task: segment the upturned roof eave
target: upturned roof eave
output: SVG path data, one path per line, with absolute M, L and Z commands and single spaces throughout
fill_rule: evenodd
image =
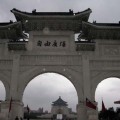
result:
M 82 16 L 83 17 L 87 15 L 89 19 L 90 12 L 91 13 L 92 12 L 91 9 L 88 9 L 82 12 L 76 13 L 75 13 L 72 15 L 33 15 L 32 13 L 30 14 L 31 13 L 27 14 L 27 12 L 24 12 L 13 9 L 12 11 L 11 9 L 11 11 L 15 16 L 18 21 L 18 16 L 22 16 L 20 17 L 27 19 L 25 18 L 29 19 L 33 19 L 31 18 L 35 19 L 38 18 L 36 19 L 41 18 L 49 18 L 47 17 L 52 18 L 56 18 L 60 19 L 58 18 L 69 19 L 74 19 L 80 17 L 81 17 L 82 20 Z
M 63 104 L 61 104 L 53 103 L 52 106 L 68 106 L 68 104 L 67 103 Z
M 88 9 L 78 13 L 75 13 L 76 18 L 77 16 L 88 15 L 89 16 L 91 12 L 92 14 L 92 10 L 88 8 Z
M 53 104 L 51 105 L 55 106 L 59 105 L 58 106 L 60 105 L 61 106 L 68 106 L 67 102 L 61 99 L 60 95 L 59 97 L 56 101 L 52 102 Z
M 19 22 L 16 22 L 5 25 L 0 25 L 0 30 L 3 29 L 7 29 L 11 27 L 14 27 L 18 25 L 22 25 L 21 24 L 20 20 Z M 22 30 L 22 27 L 21 28 Z
M 119 35 L 118 35 L 120 31 L 120 26 L 119 24 L 111 23 L 107 24 L 103 23 L 96 23 L 82 22 L 82 27 L 83 35 L 85 35 L 80 38 L 85 39 L 119 39 Z
M 120 26 L 116 26 L 118 27 L 114 26 L 104 25 L 95 25 L 95 24 L 83 21 L 82 22 L 82 27 L 83 29 L 88 27 L 96 29 L 105 29 L 103 30 L 108 29 L 119 29 L 120 31 Z
M 14 38 L 12 39 L 17 38 L 27 38 L 27 36 L 23 33 L 22 29 L 22 25 L 20 21 L 19 22 L 7 23 L 8 24 L 4 23 L 3 25 L 0 25 L 0 29 L 1 33 L 4 32 L 6 33 L 6 37 L 5 35 L 4 39 L 8 38 L 10 39 Z M 1 22 L 1 24 L 2 24 L 2 23 Z M 4 24 L 5 24 L 5 25 L 4 26 Z M 12 36 L 14 37 L 11 37 Z M 17 36 L 17 37 L 16 38 L 16 36 Z

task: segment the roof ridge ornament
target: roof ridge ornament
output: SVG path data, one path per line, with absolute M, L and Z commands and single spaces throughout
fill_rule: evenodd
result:
M 95 22 L 93 19 L 93 24 L 96 23 L 96 19 Z
M 69 9 L 69 13 L 73 14 L 73 10 Z
M 50 31 L 48 27 L 45 27 L 43 30 L 44 35 L 45 34 L 49 34 Z
M 33 9 L 32 12 L 34 15 L 36 13 L 36 9 Z

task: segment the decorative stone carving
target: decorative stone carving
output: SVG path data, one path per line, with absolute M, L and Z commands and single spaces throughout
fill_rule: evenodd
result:
M 44 35 L 45 34 L 48 34 L 50 32 L 48 27 L 45 27 L 43 30 Z
M 120 47 L 118 45 L 112 46 L 114 45 L 110 45 L 108 46 L 104 46 L 104 53 L 102 54 L 107 55 L 111 55 L 116 56 L 114 55 L 119 55 L 120 51 Z
M 71 56 L 67 55 L 68 56 L 61 55 L 57 56 L 53 55 L 25 55 L 21 56 L 20 66 L 21 64 L 22 66 L 25 65 L 81 65 L 81 56 L 74 56 L 76 55 Z
M 5 70 L 10 69 L 12 69 L 13 60 L 12 62 L 12 60 L 8 60 L 2 59 L 4 60 L 0 60 L 0 69 L 4 70 L 3 69 Z
M 118 66 L 120 70 L 120 60 L 94 60 L 90 62 L 90 69 L 93 70 L 101 70 L 105 69 L 103 70 L 108 69 L 114 69 L 112 68 L 116 69 L 114 68 L 118 69 Z M 104 65 L 104 69 L 103 67 Z

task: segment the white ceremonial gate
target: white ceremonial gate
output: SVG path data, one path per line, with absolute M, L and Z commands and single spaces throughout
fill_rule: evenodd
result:
M 75 87 L 78 97 L 78 103 L 76 107 L 77 111 L 77 116 L 78 120 L 98 120 L 97 116 L 98 116 L 97 110 L 90 109 L 85 106 L 86 97 L 95 104 L 95 90 L 98 84 L 104 79 L 111 77 L 116 77 L 120 78 L 120 24 L 96 23 L 97 22 L 89 23 L 88 20 L 91 10 L 89 9 L 78 13 L 74 13 L 70 9 L 69 12 L 36 12 L 35 10 L 30 13 L 20 11 L 16 9 L 11 10 L 15 16 L 17 21 L 18 22 L 0 23 L 0 79 L 3 83 L 5 87 L 6 93 L 6 99 L 1 104 L 1 108 L 0 115 L 6 120 L 9 116 L 10 120 L 14 120 L 15 116 L 23 117 L 23 104 L 22 99 L 25 88 L 30 81 L 35 77 L 43 73 L 51 72 L 58 73 L 68 78 L 72 83 Z M 12 108 L 9 114 L 9 107 L 11 97 L 12 99 Z M 75 34 L 78 33 L 79 35 L 78 41 L 75 41 Z M 30 36 L 27 38 L 26 32 Z

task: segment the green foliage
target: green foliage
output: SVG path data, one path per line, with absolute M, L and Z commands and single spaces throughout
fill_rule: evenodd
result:
M 108 110 L 102 111 L 99 112 L 99 120 L 119 120 L 119 117 L 117 112 L 115 111 L 114 111 L 113 107 L 109 108 Z

